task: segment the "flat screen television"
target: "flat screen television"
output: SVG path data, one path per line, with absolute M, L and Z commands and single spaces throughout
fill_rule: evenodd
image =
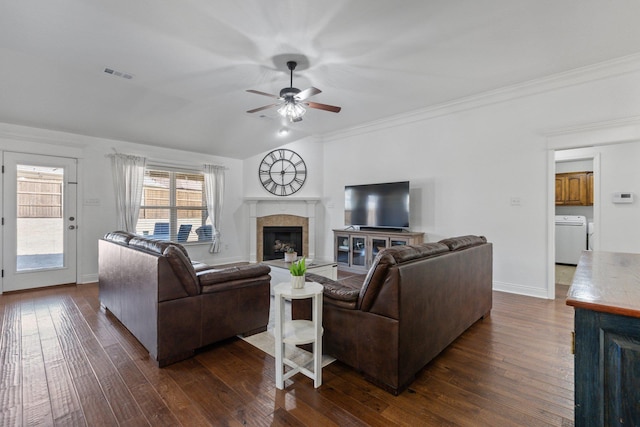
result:
M 345 186 L 345 225 L 350 226 L 381 228 L 409 228 L 410 201 L 409 181 L 399 182 Z

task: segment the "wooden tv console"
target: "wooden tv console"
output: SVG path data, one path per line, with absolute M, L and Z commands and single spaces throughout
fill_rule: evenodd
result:
M 366 273 L 380 250 L 392 246 L 421 244 L 424 240 L 424 232 L 388 231 L 383 229 L 375 230 L 352 230 L 334 229 L 334 259 L 340 267 L 350 271 L 361 273 Z

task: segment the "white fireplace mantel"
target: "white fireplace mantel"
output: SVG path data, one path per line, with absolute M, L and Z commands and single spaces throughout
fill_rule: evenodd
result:
M 308 234 L 308 244 L 309 252 L 307 257 L 312 259 L 315 257 L 316 237 L 316 206 L 319 202 L 321 198 L 296 198 L 289 197 L 281 199 L 265 198 L 245 198 L 244 200 L 248 207 L 248 212 L 249 246 L 249 258 L 250 262 L 257 262 L 257 218 L 278 214 L 293 215 L 308 218 L 309 227 Z

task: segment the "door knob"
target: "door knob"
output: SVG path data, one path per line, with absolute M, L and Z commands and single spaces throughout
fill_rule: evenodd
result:
M 70 230 L 74 230 L 76 227 L 73 225 L 71 225 L 67 228 Z
M 69 218 L 70 221 L 74 221 L 76 219 L 73 217 L 74 216 L 70 217 Z

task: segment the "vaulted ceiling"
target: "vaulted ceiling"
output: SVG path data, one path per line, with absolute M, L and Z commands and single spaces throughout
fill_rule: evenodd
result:
M 636 0 L 400 0 L 324 0 L 315 2 L 299 0 L 120 0 L 98 1 L 75 0 L 19 1 L 0 2 L 0 122 L 11 123 L 243 159 L 303 136 L 327 134 L 480 93 L 640 52 L 640 3 Z M 301 63 L 294 75 L 294 86 L 303 89 L 313 85 L 323 91 L 310 100 L 343 107 L 339 114 L 310 109 L 300 123 L 282 123 L 273 109 L 250 115 L 247 110 L 271 103 L 272 99 L 246 92 L 247 88 L 275 94 L 290 84 L 286 60 L 295 59 Z M 104 72 L 106 68 L 132 76 L 128 79 Z M 283 126 L 292 130 L 286 137 L 277 133 Z

